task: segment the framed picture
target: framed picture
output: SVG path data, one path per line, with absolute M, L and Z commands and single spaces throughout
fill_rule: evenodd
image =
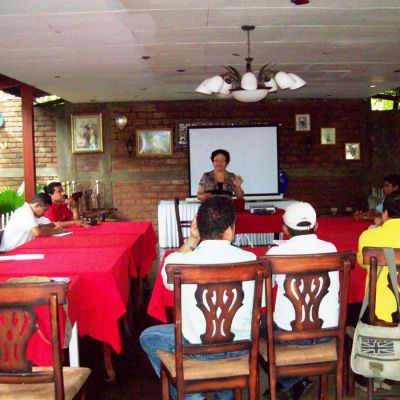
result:
M 321 144 L 324 145 L 332 145 L 336 144 L 336 132 L 335 128 L 321 128 Z
M 345 143 L 345 159 L 348 160 L 360 160 L 360 143 Z
M 311 114 L 297 114 L 295 115 L 296 131 L 309 131 L 311 130 L 310 115 Z
M 102 126 L 102 113 L 96 113 L 90 114 L 71 114 L 71 126 L 72 148 L 72 153 L 94 153 L 103 151 Z
M 172 129 L 137 129 L 136 132 L 136 155 L 139 157 L 168 156 L 172 154 Z
M 189 124 L 187 123 L 179 123 L 177 126 L 177 142 L 178 146 L 180 146 L 184 147 L 188 146 L 188 140 L 187 133 Z

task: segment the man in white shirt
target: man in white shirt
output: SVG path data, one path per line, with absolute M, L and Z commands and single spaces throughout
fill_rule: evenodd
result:
M 279 246 L 273 247 L 266 253 L 269 255 L 287 255 L 325 253 L 337 252 L 336 247 L 332 243 L 320 240 L 315 234 L 318 226 L 316 219 L 316 213 L 313 207 L 309 203 L 301 202 L 296 202 L 287 208 L 283 217 L 284 223 L 282 230 L 290 238 L 287 242 Z M 285 275 L 274 275 L 273 279 L 277 288 L 277 294 L 273 318 L 274 322 L 278 329 L 289 331 L 293 330 L 290 323 L 295 319 L 295 314 L 293 306 L 289 299 L 285 295 L 284 283 Z M 320 304 L 319 317 L 324 321 L 322 327 L 328 327 L 337 326 L 339 311 L 339 278 L 337 272 L 329 272 L 330 284 L 329 291 Z M 294 400 L 298 399 L 311 388 L 312 383 L 308 378 L 298 377 L 278 378 L 278 388 L 282 392 L 289 392 Z
M 190 264 L 229 263 L 256 260 L 256 255 L 232 246 L 235 233 L 235 210 L 231 200 L 223 197 L 213 197 L 204 201 L 198 211 L 197 218 L 192 222 L 191 235 L 180 249 L 166 258 L 162 272 L 164 284 L 169 290 L 173 290 L 173 285 L 167 283 L 165 268 L 166 264 Z M 182 317 L 184 338 L 191 343 L 200 343 L 200 335 L 205 332 L 205 322 L 203 314 L 195 305 L 194 291 L 197 285 L 185 285 L 182 289 Z M 140 337 L 141 346 L 147 354 L 152 365 L 158 376 L 160 375 L 160 362 L 156 353 L 156 349 L 163 349 L 169 351 L 174 351 L 174 328 L 172 324 L 154 326 L 143 331 Z M 242 306 L 232 322 L 232 331 L 238 340 L 250 337 L 251 321 L 251 315 L 249 311 L 252 307 L 252 296 L 247 295 L 253 292 L 254 282 L 244 282 L 243 289 L 245 294 Z M 233 390 L 222 390 L 214 393 L 214 399 L 219 400 L 233 399 Z M 185 399 L 196 400 L 205 398 L 202 393 L 185 394 Z M 171 395 L 175 398 L 175 392 L 171 390 Z
M 30 203 L 25 202 L 23 206 L 15 210 L 4 230 L 2 241 L 0 247 L 0 251 L 9 251 L 39 236 L 47 236 L 63 232 L 63 228 L 56 224 L 51 223 L 44 215 L 52 203 L 50 196 L 44 193 L 36 194 Z

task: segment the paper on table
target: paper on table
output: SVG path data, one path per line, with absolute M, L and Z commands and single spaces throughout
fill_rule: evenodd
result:
M 16 255 L 0 256 L 0 261 L 19 260 L 27 260 L 44 259 L 44 254 L 18 254 Z
M 52 235 L 53 236 L 60 236 L 58 237 L 63 236 L 64 236 L 74 233 L 71 231 L 66 231 L 68 232 L 64 232 Z

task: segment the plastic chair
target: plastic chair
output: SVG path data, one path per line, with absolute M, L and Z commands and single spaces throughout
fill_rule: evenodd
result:
M 5 400 L 23 399 L 38 400 L 57 400 L 84 399 L 84 385 L 90 373 L 90 368 L 62 367 L 58 311 L 58 305 L 66 303 L 66 283 L 51 283 L 25 283 L 21 284 L 9 283 L 0 283 L 0 346 L 1 350 L 0 365 L 0 399 Z M 32 363 L 27 357 L 26 350 L 28 342 L 37 329 L 37 323 L 36 306 L 48 306 L 50 311 L 51 347 L 52 345 L 53 367 L 32 367 Z
M 184 393 L 203 392 L 228 389 L 235 389 L 235 399 L 241 399 L 241 389 L 248 388 L 250 400 L 258 399 L 258 372 L 257 357 L 259 340 L 262 288 L 268 275 L 268 271 L 263 261 L 253 261 L 241 263 L 212 265 L 167 265 L 168 283 L 174 283 L 175 350 L 175 352 L 169 352 L 162 350 L 156 350 L 161 362 L 161 378 L 163 399 L 169 399 L 169 381 L 176 387 L 178 400 L 184 400 Z M 195 295 L 197 306 L 203 313 L 206 324 L 206 331 L 200 336 L 201 344 L 183 344 L 181 299 L 182 287 L 187 284 L 197 284 Z M 244 281 L 256 281 L 251 289 L 246 288 L 253 298 L 253 307 L 251 311 L 251 323 L 248 340 L 234 340 L 234 335 L 231 330 L 232 322 L 238 310 L 242 305 L 244 293 L 242 286 Z M 249 354 L 233 357 L 209 360 L 189 358 L 188 355 L 221 353 L 248 350 Z
M 264 256 L 260 258 L 266 261 L 271 270 L 272 277 L 277 274 L 285 274 L 285 295 L 294 307 L 295 318 L 291 323 L 292 331 L 275 330 L 273 323 L 273 312 L 272 307 L 267 307 L 267 339 L 260 342 L 260 363 L 268 373 L 271 400 L 277 399 L 276 387 L 277 377 L 302 376 L 320 376 L 320 399 L 328 399 L 328 374 L 335 372 L 336 380 L 336 399 L 343 399 L 343 359 L 349 278 L 350 270 L 354 263 L 354 253 L 348 252 L 307 255 L 277 256 Z M 338 326 L 330 328 L 322 328 L 323 321 L 319 316 L 319 310 L 322 300 L 328 292 L 330 281 L 329 272 L 339 272 L 339 320 Z M 276 342 L 322 338 L 333 338 L 327 342 L 307 345 L 283 344 Z M 272 304 L 273 300 L 272 285 L 272 280 L 267 280 L 267 304 Z

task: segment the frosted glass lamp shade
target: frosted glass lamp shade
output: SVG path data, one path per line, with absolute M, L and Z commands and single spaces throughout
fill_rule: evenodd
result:
M 304 86 L 306 83 L 302 78 L 297 75 L 293 73 L 288 73 L 288 74 L 295 82 L 294 84 L 289 86 L 290 91 L 291 90 L 295 90 Z
M 204 94 L 211 95 L 212 93 L 212 91 L 205 85 L 209 79 L 205 79 L 195 90 L 196 92 Z
M 295 80 L 288 74 L 285 72 L 281 71 L 277 73 L 274 78 L 278 86 L 282 89 L 286 89 L 295 84 Z
M 248 103 L 256 102 L 261 100 L 266 97 L 268 93 L 268 89 L 258 89 L 254 90 L 236 90 L 232 91 L 232 94 L 235 99 L 241 102 Z
M 242 76 L 241 81 L 241 86 L 243 89 L 250 90 L 256 90 L 257 88 L 257 77 L 251 72 L 247 72 Z
M 222 77 L 218 75 L 212 76 L 214 77 L 209 78 L 205 84 L 205 85 L 210 91 L 214 93 L 218 93 L 221 89 L 224 83 L 224 81 Z

